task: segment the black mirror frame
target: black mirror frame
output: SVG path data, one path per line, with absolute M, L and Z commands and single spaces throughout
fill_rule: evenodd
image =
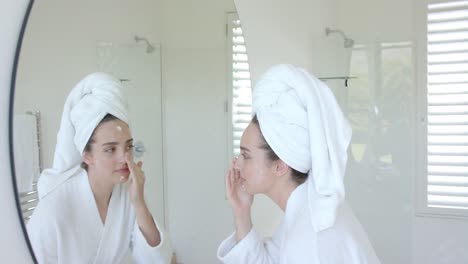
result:
M 14 58 L 13 66 L 11 74 L 10 93 L 9 98 L 8 121 L 8 136 L 9 148 L 10 164 L 12 188 L 15 196 L 15 200 L 17 211 L 18 217 L 24 235 L 24 240 L 26 241 L 29 252 L 34 263 L 38 263 L 33 251 L 32 246 L 30 242 L 28 237 L 25 222 L 20 220 L 23 220 L 22 212 L 17 185 L 15 170 L 15 166 L 13 144 L 13 125 L 14 103 L 14 98 L 16 86 L 16 80 L 20 55 L 21 48 L 26 28 L 34 2 L 34 0 L 29 0 L 25 12 L 18 37 L 16 47 Z

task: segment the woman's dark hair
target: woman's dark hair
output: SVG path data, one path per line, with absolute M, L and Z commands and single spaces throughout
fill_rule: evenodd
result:
M 89 139 L 83 151 L 84 152 L 90 152 L 92 144 L 95 142 L 94 138 L 94 134 L 96 130 L 97 127 L 102 124 L 113 120 L 118 120 L 118 118 L 110 114 L 107 114 L 99 123 L 94 130 Z M 88 167 L 86 163 L 82 161 L 81 166 L 81 167 L 85 169 L 87 172 Z
M 278 156 L 272 149 L 266 141 L 260 129 L 259 123 L 258 119 L 256 115 L 252 118 L 252 123 L 256 125 L 257 125 L 258 129 L 259 127 L 261 139 L 263 143 L 260 147 L 260 148 L 265 150 L 267 155 L 268 160 L 273 161 L 279 160 Z M 308 176 L 308 174 L 307 173 L 303 173 L 294 169 L 290 167 L 292 171 L 293 179 L 296 183 L 301 184 L 305 182 Z

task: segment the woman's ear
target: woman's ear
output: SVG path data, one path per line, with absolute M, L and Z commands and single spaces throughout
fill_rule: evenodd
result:
M 276 173 L 279 177 L 280 176 L 286 175 L 289 169 L 289 167 L 285 162 L 280 159 L 279 159 L 275 161 L 276 163 Z
M 83 152 L 82 158 L 84 163 L 85 163 L 89 166 L 92 162 L 92 156 L 90 152 Z

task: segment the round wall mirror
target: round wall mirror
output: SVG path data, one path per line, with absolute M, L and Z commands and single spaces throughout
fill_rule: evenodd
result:
M 0 231 L 3 235 L 0 239 L 0 245 L 2 249 L 0 253 L 0 257 L 3 261 L 11 263 L 30 263 L 34 262 L 34 255 L 28 242 L 24 223 L 20 221 L 21 217 L 20 203 L 16 186 L 14 163 L 10 155 L 13 151 L 13 147 L 11 143 L 12 132 L 11 125 L 12 121 L 13 97 L 15 89 L 16 73 L 23 36 L 33 2 L 21 0 L 12 2 L 2 2 L 0 10 L 0 26 L 2 37 L 0 52 L 0 56 L 3 64 L 0 70 L 0 99 L 1 103 L 0 118 L 0 140 L 1 144 L 0 155 L 0 165 L 3 169 L 2 179 L 2 183 L 0 187 L 0 206 L 2 209 L 2 217 L 0 221 Z

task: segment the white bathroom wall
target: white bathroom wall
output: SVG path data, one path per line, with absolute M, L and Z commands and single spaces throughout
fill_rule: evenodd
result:
M 336 11 L 338 26 L 342 30 L 350 37 L 358 43 L 377 41 L 385 42 L 396 41 L 408 41 L 413 39 L 413 18 L 414 16 L 413 1 L 401 0 L 389 1 L 391 0 L 356 0 L 350 1 L 342 0 L 338 0 L 338 7 Z
M 341 75 L 341 63 L 338 63 L 341 53 L 342 42 L 325 36 L 325 27 L 332 27 L 337 24 L 336 15 L 337 0 L 328 1 L 320 0 L 308 1 L 304 0 L 284 1 L 269 1 L 263 0 L 259 1 L 235 0 L 236 5 L 243 28 L 250 63 L 252 63 L 251 72 L 253 84 L 266 69 L 270 66 L 279 63 L 289 63 L 306 68 L 311 72 L 320 77 Z
M 225 11 L 235 11 L 232 1 L 206 0 L 194 2 L 190 1 L 174 1 L 168 0 L 164 2 L 163 23 L 171 27 L 165 27 L 162 46 L 163 62 L 163 84 L 166 94 L 166 144 L 168 212 L 167 221 L 172 241 L 175 246 L 178 261 L 182 263 L 219 263 L 216 259 L 216 251 L 218 244 L 233 231 L 231 211 L 225 198 L 224 179 L 228 151 L 226 113 L 224 112 L 228 79 L 225 23 L 226 19 Z
M 468 240 L 468 219 L 462 219 L 439 218 L 429 217 L 414 217 L 413 222 L 413 229 L 412 264 L 418 264 L 422 263 L 427 264 L 463 264 L 468 263 L 468 254 L 467 250 Z

